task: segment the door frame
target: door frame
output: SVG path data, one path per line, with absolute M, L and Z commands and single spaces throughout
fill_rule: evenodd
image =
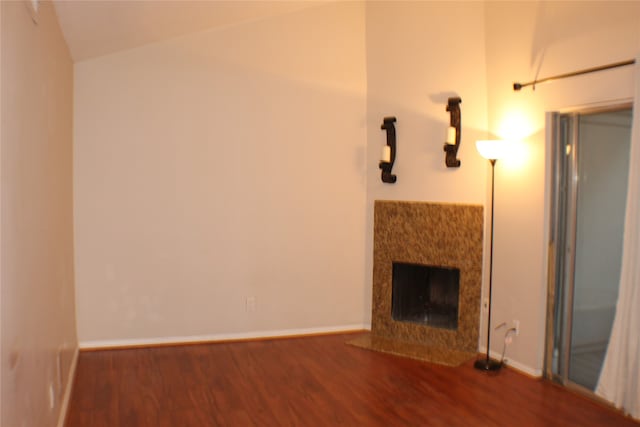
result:
M 573 284 L 575 269 L 575 250 L 578 183 L 576 178 L 577 170 L 578 141 L 579 135 L 578 128 L 580 116 L 634 108 L 632 100 L 626 100 L 595 106 L 573 108 L 548 112 L 546 116 L 547 140 L 546 146 L 549 151 L 547 158 L 549 162 L 549 209 L 547 253 L 547 297 L 545 343 L 543 370 L 543 376 L 567 388 L 609 405 L 611 404 L 597 395 L 591 390 L 568 379 L 568 368 L 570 353 L 566 350 L 559 360 L 563 369 L 558 369 L 558 374 L 554 373 L 553 364 L 556 341 L 556 329 L 564 320 L 557 318 L 558 302 L 564 306 L 563 316 L 571 312 L 573 305 Z M 571 176 L 567 179 L 567 188 L 562 190 L 562 159 L 565 155 L 568 145 L 572 155 L 569 160 Z M 562 348 L 567 349 L 571 344 L 571 313 L 564 322 L 564 329 L 561 339 Z M 571 260 L 564 262 L 558 251 L 567 251 L 566 241 L 571 241 Z M 564 289 L 559 290 L 559 276 L 570 277 L 571 285 Z M 567 210 L 566 203 L 570 204 L 568 212 L 573 218 L 570 224 L 564 223 L 566 217 L 560 215 Z M 565 117 L 572 117 L 571 125 L 563 128 L 561 120 Z M 565 133 L 569 133 L 570 140 L 566 147 L 560 144 Z M 565 292 L 559 296 L 560 291 Z

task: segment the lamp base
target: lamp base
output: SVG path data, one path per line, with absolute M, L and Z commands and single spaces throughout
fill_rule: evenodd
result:
M 474 366 L 475 369 L 486 371 L 497 371 L 501 369 L 502 365 L 502 363 L 487 358 L 485 359 L 480 359 L 475 361 Z

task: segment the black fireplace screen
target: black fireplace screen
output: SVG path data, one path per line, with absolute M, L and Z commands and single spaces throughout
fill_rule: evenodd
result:
M 457 330 L 458 320 L 459 283 L 460 269 L 446 268 L 422 265 L 394 262 L 392 277 L 392 318 L 397 321 L 401 321 L 424 324 L 433 327 Z

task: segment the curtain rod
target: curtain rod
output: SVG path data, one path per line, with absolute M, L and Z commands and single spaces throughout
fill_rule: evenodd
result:
M 635 64 L 635 60 L 634 59 L 605 65 L 586 69 L 568 73 L 545 78 L 525 83 L 513 83 L 513 91 L 519 91 L 523 88 L 529 86 L 533 86 L 534 91 L 536 83 L 542 83 L 558 79 L 566 78 L 584 74 L 606 70 L 619 67 L 631 65 Z

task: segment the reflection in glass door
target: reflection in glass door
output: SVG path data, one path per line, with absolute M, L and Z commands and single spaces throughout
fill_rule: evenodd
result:
M 554 140 L 552 144 L 554 174 L 553 181 L 552 231 L 550 249 L 550 280 L 546 374 L 559 382 L 593 391 L 596 387 L 608 343 L 615 312 L 620 274 L 632 117 L 630 107 L 585 113 L 554 114 L 552 118 Z

